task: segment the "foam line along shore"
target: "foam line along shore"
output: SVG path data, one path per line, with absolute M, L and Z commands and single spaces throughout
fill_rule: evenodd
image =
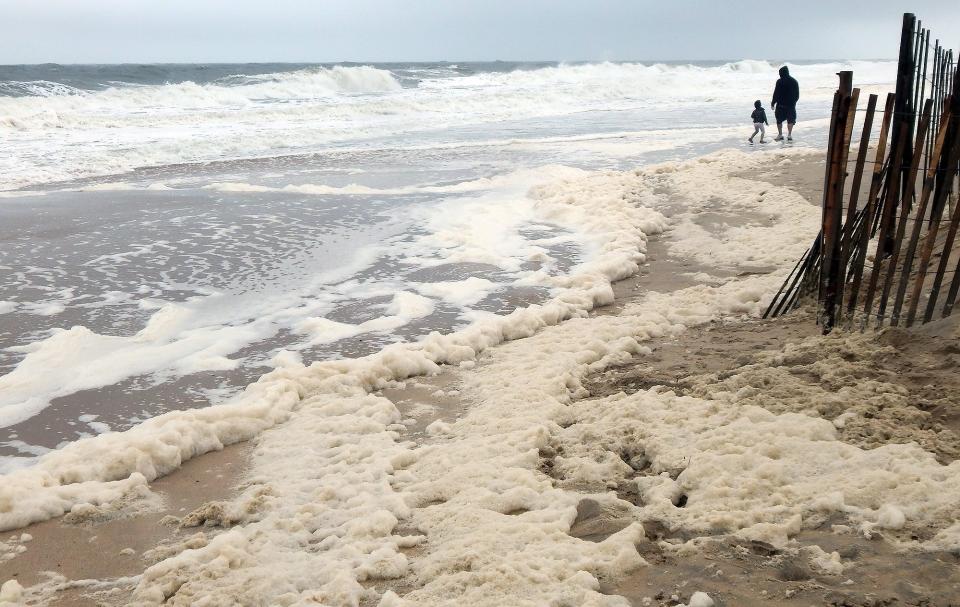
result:
M 418 504 L 442 498 L 456 504 L 468 478 L 484 478 L 486 468 L 467 471 L 457 483 L 435 477 L 439 445 L 421 450 L 398 441 L 399 416 L 392 402 L 370 393 L 405 378 L 438 372 L 438 364 L 455 365 L 471 390 L 495 390 L 482 400 L 501 410 L 468 416 L 457 426 L 436 423 L 430 430 L 435 436 L 463 436 L 441 461 L 487 461 L 490 468 L 517 470 L 517 487 L 475 503 L 495 511 L 509 511 L 514 503 L 536 510 L 562 528 L 577 497 L 562 491 L 535 496 L 547 487 L 528 478 L 526 453 L 553 432 L 541 426 L 558 404 L 576 395 L 581 374 L 644 351 L 644 341 L 724 316 L 757 313 L 763 297 L 776 286 L 782 272 L 730 279 L 715 286 L 701 284 L 668 296 L 650 295 L 624 316 L 586 318 L 588 310 L 612 300 L 611 282 L 632 275 L 643 261 L 648 236 L 676 226 L 675 250 L 684 256 L 694 240 L 704 263 L 731 244 L 758 252 L 748 265 L 767 264 L 781 267 L 805 245 L 800 226 L 816 223 L 816 209 L 789 190 L 725 177 L 738 169 L 771 160 L 728 151 L 705 159 L 633 171 L 586 174 L 542 185 L 530 194 L 550 219 L 586 222 L 606 246 L 596 259 L 572 275 L 553 278 L 561 290 L 553 300 L 503 316 L 490 316 L 457 333 L 431 336 L 415 344 L 391 346 L 367 358 L 304 365 L 294 357 L 277 361 L 279 368 L 260 380 L 235 404 L 161 416 L 127 432 L 107 434 L 73 444 L 8 477 L 21 488 L 3 522 L 9 528 L 68 510 L 102 512 L 123 493 L 146 493 L 146 481 L 202 451 L 264 432 L 256 441 L 250 485 L 227 509 L 234 528 L 203 547 L 166 559 L 143 574 L 136 595 L 149 605 L 177 591 L 178 600 L 197 600 L 211 592 L 251 598 L 250 592 L 284 601 L 306 596 L 366 596 L 358 581 L 397 577 L 408 572 L 400 548 L 422 540 L 392 535 L 397 520 L 409 517 Z M 764 224 L 749 232 L 733 226 L 713 236 L 683 228 L 718 199 L 764 216 Z M 626 558 L 641 530 L 633 527 L 578 557 L 590 572 L 616 572 L 640 562 Z M 544 338 L 564 371 L 538 373 L 528 364 L 489 367 L 502 355 L 483 356 L 476 372 L 477 355 L 507 339 L 515 342 L 503 355 L 542 352 Z M 281 520 L 305 520 L 301 541 L 313 542 L 322 529 L 330 549 L 319 554 L 294 548 L 276 534 L 290 532 Z M 225 554 L 248 554 L 237 562 L 238 568 L 211 585 L 186 572 L 206 570 Z M 535 589 L 538 594 L 592 596 L 590 577 L 571 576 L 561 585 Z M 656 209 L 666 187 L 693 204 L 671 224 Z M 540 403 L 505 378 L 521 370 L 545 410 L 513 407 L 514 398 Z M 446 597 L 441 575 L 421 594 L 428 605 L 430 593 Z M 475 425 L 482 419 L 493 428 L 522 429 L 494 437 Z M 510 410 L 529 416 L 525 421 L 497 422 Z M 797 150 L 773 158 L 779 164 L 811 152 Z M 379 521 L 376 527 L 342 527 L 352 520 Z M 325 506 L 310 519 L 304 518 L 322 493 Z M 508 578 L 496 592 L 517 591 Z M 566 567 L 575 561 L 558 557 L 551 566 Z M 300 440 L 290 432 L 310 434 L 311 441 Z M 290 445 L 316 445 L 304 452 Z M 318 458 L 308 466 L 301 465 L 304 457 Z M 337 474 L 315 474 L 329 466 Z

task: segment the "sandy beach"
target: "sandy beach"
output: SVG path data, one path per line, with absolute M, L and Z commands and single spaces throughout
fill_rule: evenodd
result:
M 960 68 L 950 42 L 960 30 L 960 5 L 928 2 L 918 14 L 888 0 L 870 6 L 815 1 L 775 17 L 774 36 L 750 2 L 406 2 L 367 0 L 118 3 L 11 2 L 0 47 L 0 549 L 0 607 L 960 607 L 960 315 Z
M 288 419 L 248 440 L 192 459 L 171 474 L 125 491 L 122 497 L 0 535 L 0 580 L 17 580 L 19 600 L 31 605 L 224 604 L 291 604 L 308 579 L 328 581 L 307 600 L 332 605 L 472 604 L 692 605 L 706 594 L 715 605 L 951 605 L 960 594 L 957 553 L 947 549 L 959 476 L 960 406 L 956 401 L 957 323 L 942 320 L 918 332 L 836 333 L 823 338 L 806 307 L 772 322 L 757 319 L 801 243 L 788 246 L 784 238 L 803 216 L 816 223 L 824 161 L 815 149 L 760 153 L 723 152 L 697 160 L 587 179 L 574 189 L 583 196 L 658 196 L 668 201 L 640 249 L 647 251 L 638 274 L 612 284 L 614 298 L 586 313 L 537 318 L 503 334 L 505 341 L 424 373 L 408 366 L 360 391 L 342 383 L 340 404 L 323 385 Z M 338 578 L 337 566 L 350 563 L 356 579 Z M 352 422 L 346 411 L 366 412 L 368 421 Z

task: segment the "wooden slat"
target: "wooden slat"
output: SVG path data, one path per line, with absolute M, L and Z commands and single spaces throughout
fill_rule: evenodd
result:
M 778 304 L 774 309 L 773 305 L 777 300 L 771 302 L 772 314 L 774 318 L 786 311 L 786 304 L 791 297 L 793 291 L 805 273 L 812 248 L 808 248 L 798 261 L 790 275 L 786 279 L 783 286 L 786 287 L 780 300 Z M 771 312 L 769 308 L 764 318 Z
M 923 30 L 922 55 L 921 61 L 922 69 L 920 85 L 920 100 L 924 99 L 926 94 L 927 74 L 929 55 L 929 44 L 930 30 Z M 929 170 L 929 161 L 925 160 L 925 170 Z M 929 156 L 929 149 L 928 151 L 928 158 Z
M 859 147 L 855 166 L 845 224 L 851 224 L 852 221 L 858 207 L 859 196 L 869 145 L 878 96 L 872 93 L 869 97 L 864 119 Z
M 958 263 L 954 273 L 954 277 L 951 283 L 942 313 L 942 316 L 945 318 L 951 315 L 954 307 L 958 291 L 960 288 L 960 259 L 958 259 Z
M 900 215 L 893 241 L 893 246 L 887 267 L 887 271 L 878 305 L 877 326 L 882 326 L 889 297 L 895 278 L 900 252 L 911 210 L 911 199 L 918 171 L 926 135 L 930 125 L 933 100 L 926 100 L 923 113 L 918 130 L 910 166 L 907 172 L 903 189 L 904 197 L 900 205 Z
M 941 68 L 939 78 L 939 85 L 938 94 L 934 100 L 935 102 L 935 116 L 938 125 L 944 109 L 943 104 L 944 98 L 946 94 L 948 61 L 948 57 L 945 48 L 941 52 Z
M 869 95 L 854 172 L 844 226 L 844 234 L 841 244 L 841 254 L 842 258 L 841 265 L 845 274 L 840 286 L 841 291 L 839 297 L 840 307 L 842 311 L 843 292 L 846 282 L 846 269 L 849 265 L 855 243 L 854 220 L 857 212 L 864 169 L 869 146 L 871 132 L 878 98 L 876 94 Z
M 840 266 L 840 245 L 844 178 L 849 147 L 848 130 L 847 126 L 852 95 L 852 71 L 839 72 L 840 86 L 835 96 L 833 110 L 833 126 L 828 151 L 827 178 L 828 182 L 823 197 L 822 229 L 823 239 L 823 250 L 819 284 L 819 304 L 818 317 L 822 319 L 823 333 L 829 333 L 835 324 L 837 302 L 838 286 L 842 279 L 842 270 Z
M 960 203 L 953 210 L 949 227 L 946 236 L 942 255 L 933 281 L 924 315 L 923 323 L 930 322 L 933 317 L 943 279 L 947 269 L 949 254 L 952 250 L 960 222 Z M 951 120 L 954 124 L 953 130 L 957 133 L 956 137 L 960 138 L 960 79 L 955 76 L 952 82 L 953 88 L 951 98 Z M 949 160 L 939 168 L 947 172 L 943 177 L 943 187 L 949 189 L 953 187 L 952 179 L 948 174 L 957 170 L 956 164 L 948 165 Z M 938 178 L 938 186 L 942 180 Z M 948 306 L 952 311 L 952 303 Z M 951 283 L 951 292 L 954 287 Z M 960 69 L 958 65 L 956 69 Z
M 945 239 L 943 253 L 940 259 L 925 311 L 923 322 L 930 322 L 933 318 L 942 282 L 948 266 L 950 256 L 960 224 L 960 205 L 957 205 L 954 209 Z M 954 305 L 950 293 L 954 299 L 956 295 L 953 284 L 951 284 L 944 309 L 943 315 L 948 316 Z M 959 274 L 955 273 L 953 278 L 954 282 Z
M 938 199 L 948 196 L 952 181 L 952 175 L 946 180 L 941 179 L 937 186 L 937 193 L 934 199 L 934 208 L 939 207 L 939 212 L 931 215 L 930 227 L 924 245 L 918 267 L 907 315 L 906 326 L 913 326 L 927 270 L 939 230 L 940 220 L 945 204 L 938 204 Z M 954 127 L 952 149 L 947 156 L 947 161 L 942 165 L 948 167 L 949 171 L 955 173 L 960 156 L 960 133 Z M 944 268 L 952 250 L 953 244 L 957 231 L 957 224 L 960 220 L 960 216 L 954 213 L 951 222 L 942 254 Z M 939 271 L 935 283 L 936 290 L 932 289 L 928 302 L 931 312 L 936 303 L 943 274 Z M 936 157 L 932 159 L 931 171 L 936 171 L 940 158 Z M 949 130 L 949 125 L 945 123 L 940 131 L 945 132 Z
M 782 284 L 777 292 L 772 299 L 762 318 L 767 319 L 782 296 L 783 300 L 787 298 L 789 294 L 788 286 L 798 269 L 804 261 L 809 253 L 810 249 L 808 248 L 797 262 Z
M 942 312 L 942 316 L 945 318 L 951 315 L 955 304 L 958 293 L 960 290 L 960 256 L 958 260 L 948 292 Z M 944 260 L 948 257 L 946 251 L 944 254 Z M 957 205 L 956 209 L 960 209 L 960 205 Z
M 937 75 L 940 68 L 940 51 L 938 43 L 934 49 L 930 77 L 930 98 L 935 100 L 939 93 L 937 83 Z M 928 155 L 932 152 L 932 148 L 928 147 Z
M 909 123 L 904 120 L 898 120 L 893 127 L 899 132 L 896 145 L 887 171 L 888 177 L 885 190 L 886 196 L 880 199 L 878 206 L 878 214 L 881 218 L 876 249 L 865 296 L 864 313 L 861 329 L 866 328 L 870 321 L 875 293 L 885 252 L 888 245 L 887 240 L 899 201 L 900 187 L 901 164 L 903 160 L 903 150 L 906 144 L 906 132 L 909 128 Z
M 854 273 L 848 305 L 848 318 L 852 319 L 852 315 L 856 307 L 860 289 L 867 249 L 873 232 L 874 217 L 876 213 L 878 198 L 881 193 L 884 175 L 883 164 L 893 114 L 894 102 L 894 93 L 889 93 L 886 100 L 881 129 L 878 140 L 870 191 L 868 195 L 863 222 L 864 226 L 860 234 L 860 242 L 854 263 Z
M 914 61 L 915 65 L 913 107 L 918 107 L 924 98 L 922 91 L 923 87 L 921 60 L 924 54 L 925 36 L 925 31 L 922 27 L 922 20 L 917 20 L 915 37 L 914 56 Z
M 904 254 L 903 268 L 895 297 L 894 305 L 891 315 L 891 326 L 898 326 L 900 314 L 907 288 L 911 278 L 911 271 L 915 255 L 922 231 L 930 196 L 933 191 L 944 143 L 949 129 L 942 127 L 937 135 L 933 150 L 929 158 L 932 167 L 927 171 L 923 181 L 922 192 L 914 216 L 914 220 L 909 241 Z M 931 221 L 927 241 L 930 245 L 932 252 L 932 244 L 936 237 L 936 233 L 939 222 L 932 212 Z M 918 284 L 922 285 L 922 278 L 918 275 Z M 915 311 L 916 306 L 914 301 L 911 308 Z M 921 269 L 923 266 L 923 255 L 921 255 Z M 915 299 L 919 297 L 919 291 L 916 291 Z M 921 272 L 926 270 L 917 270 Z

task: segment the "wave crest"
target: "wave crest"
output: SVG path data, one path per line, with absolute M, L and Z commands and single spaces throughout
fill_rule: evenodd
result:
M 85 94 L 85 91 L 63 83 L 44 80 L 26 81 L 12 81 L 0 81 L 0 97 L 45 97 L 79 95 Z
M 287 72 L 222 76 L 204 85 L 189 81 L 162 85 L 124 84 L 97 91 L 81 91 L 47 82 L 5 84 L 35 91 L 35 96 L 0 97 L 0 130 L 14 160 L 5 167 L 0 190 L 86 176 L 118 173 L 143 166 L 263 156 L 313 150 L 373 137 L 392 137 L 432 130 L 598 111 L 655 112 L 676 111 L 748 103 L 771 92 L 779 64 L 752 59 L 722 64 L 583 63 L 486 69 L 479 65 L 457 70 L 447 65 L 395 67 L 393 71 L 374 66 L 311 67 Z M 892 83 L 894 62 L 852 62 L 791 64 L 791 72 L 799 78 L 806 102 L 828 104 L 835 89 L 836 71 L 854 69 L 859 83 Z

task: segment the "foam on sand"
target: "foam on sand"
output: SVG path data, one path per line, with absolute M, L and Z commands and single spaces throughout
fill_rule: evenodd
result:
M 501 319 L 509 332 L 496 337 L 524 337 L 489 351 L 475 370 L 461 374 L 463 397 L 474 405 L 464 418 L 435 431 L 436 441 L 418 449 L 364 451 L 363 458 L 394 457 L 384 477 L 392 492 L 383 494 L 381 485 L 361 488 L 362 496 L 325 474 L 322 509 L 314 505 L 320 498 L 305 489 L 319 485 L 284 466 L 273 467 L 278 455 L 255 455 L 253 476 L 258 480 L 237 503 L 240 520 L 255 518 L 255 523 L 232 528 L 198 551 L 183 553 L 146 571 L 138 587 L 138 596 L 159 600 L 177 587 L 175 599 L 190 602 L 215 594 L 291 603 L 309 600 L 349 602 L 376 596 L 358 582 L 413 575 L 416 589 L 401 600 L 393 594 L 384 595 L 381 605 L 499 604 L 536 605 L 551 603 L 625 605 L 623 599 L 599 594 L 599 579 L 615 577 L 644 564 L 634 546 L 645 536 L 638 521 L 599 543 L 584 542 L 568 535 L 582 494 L 557 488 L 539 471 L 540 455 L 558 429 L 557 419 L 582 392 L 579 381 L 586 373 L 642 352 L 645 339 L 683 330 L 725 314 L 758 313 L 762 296 L 778 286 L 779 275 L 757 276 L 716 287 L 701 286 L 641 302 L 622 315 L 585 318 L 581 311 L 597 298 L 584 298 L 562 324 L 542 315 L 553 306 L 591 286 L 588 273 L 566 278 L 574 286 L 547 307 L 535 306 Z M 657 201 L 651 172 L 597 174 L 537 189 L 535 195 L 557 213 L 571 213 L 582 207 L 610 210 Z M 257 550 L 293 518 L 305 527 L 298 541 L 270 559 L 283 559 L 286 576 L 268 578 Z M 374 428 L 386 434 L 400 416 L 389 401 L 359 392 L 350 396 L 350 410 L 393 414 Z M 742 155 L 717 156 L 714 163 L 684 164 L 676 172 L 698 171 L 703 179 L 719 179 Z M 367 520 L 384 520 L 383 528 L 353 533 L 348 512 L 362 504 L 384 504 L 377 515 L 367 512 Z M 398 547 L 423 542 L 418 532 L 394 535 L 397 521 L 406 519 L 405 528 L 418 529 L 430 538 L 428 553 L 410 564 Z M 347 479 L 365 469 L 351 465 L 362 458 L 344 451 L 359 440 L 353 438 L 333 444 Z M 615 238 L 593 266 L 618 273 L 617 257 L 636 250 L 619 248 Z M 245 510 L 263 490 L 270 494 L 304 496 L 294 511 L 285 500 Z M 302 554 L 314 541 L 341 556 L 344 550 L 360 551 L 351 564 L 326 559 L 325 552 Z M 222 572 L 214 583 L 206 581 L 224 550 L 239 557 L 238 568 Z M 258 441 L 280 450 L 290 424 L 266 432 Z M 784 206 L 805 204 L 814 218 L 817 210 L 783 189 L 777 197 Z M 450 335 L 442 349 L 449 358 L 459 337 Z M 321 583 L 310 582 L 306 571 L 324 571 Z M 726 192 L 731 200 L 743 193 L 739 181 Z M 430 349 L 445 342 L 437 335 L 422 342 Z M 598 225 L 608 213 L 596 212 L 588 220 Z M 605 504 L 616 498 L 601 494 L 590 496 Z M 472 344 L 461 360 L 473 360 L 476 350 Z M 329 407 L 334 404 L 318 396 L 315 407 Z M 250 591 L 252 578 L 261 590 Z M 479 324 L 458 335 L 469 335 Z
M 15 580 L 9 580 L 0 585 L 0 605 L 4 604 L 13 605 L 20 603 L 23 595 L 23 587 Z
M 7 475 L 0 491 L 0 528 L 13 528 L 91 504 L 105 504 L 125 493 L 146 491 L 144 484 L 202 452 L 258 435 L 249 487 L 237 500 L 210 513 L 226 524 L 245 523 L 148 568 L 135 593 L 143 603 L 195 603 L 214 596 L 287 604 L 311 600 L 352 603 L 368 592 L 359 582 L 407 575 L 409 563 L 399 549 L 422 539 L 392 535 L 398 520 L 409 518 L 443 544 L 416 565 L 426 584 L 416 597 L 424 605 L 448 600 L 463 571 L 448 564 L 468 550 L 472 556 L 477 604 L 495 604 L 506 595 L 519 597 L 519 604 L 541 604 L 543 597 L 568 598 L 578 603 L 617 604 L 597 593 L 597 577 L 616 575 L 643 563 L 633 546 L 644 534 L 638 523 L 589 548 L 566 534 L 575 514 L 576 496 L 555 488 L 537 472 L 537 450 L 548 442 L 555 414 L 579 392 L 579 376 L 642 350 L 641 341 L 728 313 L 756 312 L 762 294 L 776 287 L 779 276 L 756 277 L 716 287 L 696 287 L 622 317 L 585 318 L 586 310 L 612 300 L 611 281 L 635 273 L 643 257 L 646 235 L 665 228 L 663 216 L 651 209 L 658 201 L 647 171 L 583 175 L 533 192 L 544 215 L 582 223 L 591 233 L 596 254 L 572 275 L 554 279 L 563 288 L 553 300 L 500 317 L 487 317 L 451 335 L 432 334 L 416 344 L 397 344 L 361 359 L 302 364 L 290 356 L 231 403 L 201 410 L 169 413 L 127 431 L 84 440 L 42 457 L 34 467 Z M 369 393 L 395 380 L 438 371 L 438 365 L 471 361 L 490 346 L 532 335 L 503 347 L 464 382 L 483 403 L 451 427 L 446 441 L 419 450 L 397 442 L 398 411 L 390 401 Z M 681 165 L 678 174 L 704 166 L 703 179 L 717 179 L 733 165 L 750 161 L 741 154 L 727 154 L 710 164 Z M 436 500 L 447 501 L 437 508 L 414 508 Z M 516 517 L 502 516 L 518 508 L 532 511 Z M 535 561 L 545 574 L 530 575 Z M 543 562 L 548 546 L 555 557 Z
M 393 345 L 376 354 L 355 360 L 320 362 L 306 368 L 282 367 L 262 377 L 232 402 L 203 409 L 165 413 L 125 432 L 107 434 L 74 443 L 41 458 L 35 466 L 7 475 L 0 490 L 0 529 L 13 528 L 61 514 L 80 502 L 106 503 L 125 491 L 172 470 L 191 457 L 248 438 L 288 418 L 317 383 L 333 377 L 333 394 L 342 388 L 345 394 L 376 389 L 391 380 L 435 372 L 439 363 L 455 363 L 474 358 L 477 353 L 504 340 L 530 335 L 540 328 L 586 312 L 594 306 L 612 301 L 611 281 L 636 273 L 647 233 L 658 232 L 665 224 L 660 213 L 610 194 L 602 199 L 556 200 L 544 198 L 536 203 L 544 215 L 590 226 L 593 240 L 606 242 L 603 252 L 581 268 L 576 276 L 561 280 L 569 287 L 549 303 L 520 310 L 505 317 L 492 316 L 452 335 L 432 334 L 418 343 Z M 394 300 L 394 312 L 423 311 L 424 297 L 408 293 Z M 479 247 L 468 247 L 461 257 L 486 256 Z M 86 338 L 82 331 L 65 331 L 63 339 Z M 493 235 L 492 223 L 489 230 L 481 229 L 478 238 L 489 240 Z M 158 321 L 143 330 L 150 335 L 155 327 L 168 327 L 169 323 Z M 82 375 L 70 381 L 83 381 Z
M 757 200 L 761 190 L 781 208 L 763 242 L 779 239 L 778 218 L 794 230 L 820 213 L 791 190 L 729 177 L 729 173 L 769 159 L 725 152 L 701 161 L 626 173 L 590 174 L 535 190 L 544 212 L 582 221 L 595 237 L 598 256 L 576 268 L 554 300 L 500 317 L 487 317 L 454 334 L 429 336 L 414 344 L 395 344 L 365 358 L 304 364 L 289 356 L 232 404 L 161 416 L 128 431 L 85 440 L 43 457 L 36 467 L 6 476 L 0 490 L 0 527 L 11 528 L 126 491 L 143 491 L 143 482 L 202 450 L 256 434 L 249 481 L 238 498 L 200 510 L 195 516 L 229 528 L 218 534 L 202 533 L 140 575 L 133 599 L 142 604 L 264 603 L 357 605 L 361 598 L 388 607 L 404 605 L 520 605 L 567 604 L 626 607 L 626 599 L 601 593 L 599 584 L 645 564 L 634 546 L 645 538 L 641 523 L 649 519 L 692 530 L 717 529 L 782 545 L 812 514 L 841 511 L 868 533 L 871 528 L 921 525 L 938 532 L 936 541 L 946 545 L 956 537 L 955 504 L 960 497 L 960 463 L 944 466 L 916 445 L 893 445 L 867 450 L 838 441 L 833 422 L 792 412 L 778 414 L 734 399 L 716 400 L 653 390 L 588 400 L 581 382 L 587 374 L 647 352 L 644 342 L 727 316 L 757 315 L 786 272 L 738 277 L 716 286 L 699 285 L 670 293 L 651 293 L 627 305 L 619 315 L 587 316 L 589 308 L 612 300 L 611 280 L 635 272 L 643 257 L 646 235 L 664 229 L 657 192 L 670 185 L 672 197 L 697 198 L 706 182 L 722 203 Z M 474 404 L 463 417 L 440 428 L 422 447 L 398 441 L 400 415 L 392 402 L 371 392 L 398 379 L 437 372 L 438 365 L 477 361 L 457 375 L 463 399 Z M 630 512 L 621 530 L 596 543 L 569 534 L 584 496 L 609 509 L 625 505 L 607 485 L 627 480 L 628 475 L 643 498 Z M 389 592 L 381 597 L 365 583 L 402 577 L 414 583 L 403 599 Z M 652 473 L 634 476 L 623 450 L 640 446 Z M 805 243 L 786 241 L 783 256 L 799 256 Z M 687 604 L 707 607 L 713 599 L 697 591 Z M 403 550 L 425 542 L 423 554 L 411 562 Z M 834 571 L 843 565 L 824 553 L 819 566 Z

